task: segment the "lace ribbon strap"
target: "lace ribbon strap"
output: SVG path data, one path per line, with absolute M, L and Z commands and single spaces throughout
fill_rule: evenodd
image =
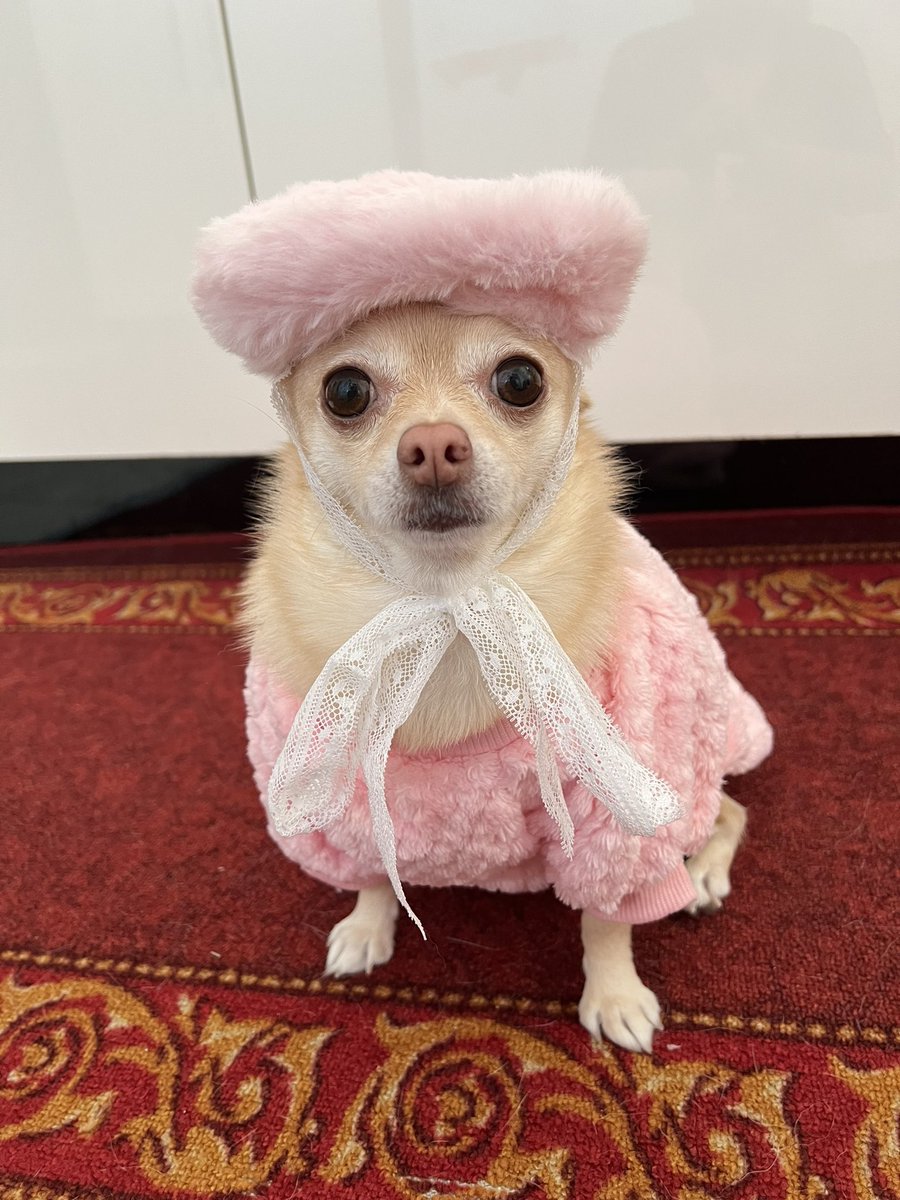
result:
M 522 514 L 516 527 L 500 548 L 493 561 L 494 568 L 498 567 L 526 542 L 540 526 L 562 489 L 570 470 L 576 449 L 579 429 L 579 400 L 583 373 L 579 367 L 574 390 L 576 399 L 568 422 L 553 462 L 542 484 Z
M 628 832 L 647 837 L 682 814 L 680 802 L 671 787 L 635 760 L 612 721 L 563 650 L 532 599 L 509 577 L 497 574 L 453 603 L 453 614 L 459 628 L 473 646 L 492 697 L 522 737 L 534 747 L 544 804 L 560 825 L 564 847 L 571 846 L 571 820 L 559 787 L 558 768 L 547 759 L 553 756 L 546 735 L 567 772 L 603 803 Z
M 376 841 L 400 896 L 391 823 L 373 785 L 380 778 L 380 796 L 384 793 L 384 767 L 396 728 L 408 719 L 424 687 L 457 632 L 445 603 L 412 595 L 392 602 L 331 656 L 300 707 L 269 781 L 267 807 L 276 831 L 283 837 L 322 829 L 342 815 L 354 794 L 358 772 L 362 770 L 369 787 Z
M 282 386 L 282 380 L 278 380 L 273 384 L 271 396 L 274 408 L 294 444 L 310 489 L 326 516 L 329 524 L 338 541 L 364 566 L 374 574 L 403 588 L 403 582 L 390 570 L 388 554 L 371 539 L 348 513 L 343 506 L 327 489 L 317 475 L 303 450 L 290 406 Z

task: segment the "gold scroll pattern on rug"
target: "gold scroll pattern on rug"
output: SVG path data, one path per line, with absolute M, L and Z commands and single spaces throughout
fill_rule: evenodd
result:
M 234 625 L 237 593 L 237 583 L 199 580 L 168 580 L 159 582 L 114 584 L 100 581 L 41 583 L 0 582 L 0 627 L 63 628 L 78 629 L 88 627 L 151 628 L 208 627 L 226 629 Z
M 763 574 L 759 579 L 746 581 L 747 594 L 757 603 L 765 621 L 784 620 L 793 618 L 811 622 L 847 622 L 860 626 L 870 626 L 885 622 L 900 624 L 900 578 L 890 578 L 876 583 L 863 579 L 857 584 L 836 579 L 823 571 L 792 568 Z
M 834 1190 L 804 1165 L 802 1116 L 789 1108 L 795 1072 L 758 1066 L 741 1070 L 702 1058 L 661 1061 L 604 1048 L 579 1056 L 533 1032 L 484 1016 L 451 1015 L 400 1022 L 373 1010 L 370 1056 L 342 1047 L 343 1031 L 327 1022 L 301 1026 L 281 1016 L 285 1006 L 245 993 L 235 1002 L 255 1015 L 235 1015 L 173 981 L 143 995 L 105 979 L 79 977 L 20 985 L 10 972 L 0 983 L 0 1144 L 46 1139 L 49 1162 L 55 1137 L 96 1143 L 92 1163 L 112 1154 L 119 1169 L 130 1163 L 134 1188 L 169 1194 L 180 1189 L 212 1196 L 247 1192 L 278 1176 L 350 1187 L 363 1176 L 379 1178 L 385 1194 L 415 1200 L 427 1194 L 470 1200 L 511 1196 L 535 1186 L 550 1200 L 569 1200 L 574 1170 L 590 1166 L 596 1200 L 656 1200 L 658 1173 L 663 1166 L 677 1200 L 714 1200 L 764 1171 L 784 1200 L 822 1200 Z M 834 1085 L 847 1088 L 862 1116 L 855 1128 L 843 1121 L 834 1136 L 845 1140 L 859 1196 L 900 1195 L 895 1135 L 900 1114 L 900 1069 L 861 1069 L 822 1047 L 821 1067 Z M 653 1168 L 646 1151 L 663 1157 Z
M 693 594 L 711 626 L 721 632 L 735 631 L 743 627 L 773 627 L 778 624 L 796 628 L 832 627 L 862 631 L 880 629 L 900 629 L 900 577 L 877 579 L 843 579 L 817 568 L 790 567 L 745 578 L 710 581 L 691 575 L 682 576 L 682 581 Z
M 107 1148 L 125 1141 L 133 1152 L 136 1175 L 160 1189 L 185 1189 L 208 1195 L 248 1190 L 270 1178 L 278 1170 L 305 1176 L 311 1167 L 305 1149 L 315 1128 L 309 1114 L 317 1056 L 332 1031 L 318 1026 L 300 1028 L 271 1018 L 230 1020 L 214 1007 L 198 1020 L 192 998 L 181 992 L 175 1014 L 167 1021 L 158 1016 L 133 992 L 98 980 L 78 979 L 20 987 L 8 976 L 0 985 L 0 1142 L 70 1130 Z M 151 1097 L 135 1105 L 134 1095 Z
M 703 580 L 683 577 L 682 581 L 697 600 L 701 610 L 711 626 L 718 629 L 739 627 L 744 623 L 736 611 L 741 597 L 737 581 L 731 580 L 710 583 Z

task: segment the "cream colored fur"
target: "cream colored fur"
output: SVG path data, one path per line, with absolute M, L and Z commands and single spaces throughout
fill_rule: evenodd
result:
M 489 561 L 543 481 L 555 455 L 574 403 L 587 407 L 576 368 L 553 343 L 527 336 L 497 317 L 459 315 L 435 305 L 412 305 L 374 313 L 296 366 L 284 384 L 303 449 L 326 486 L 393 557 L 398 568 L 436 588 L 451 588 L 466 568 Z M 395 597 L 396 588 L 370 574 L 337 543 L 309 489 L 295 449 L 288 444 L 278 455 L 264 507 L 256 557 L 244 587 L 243 620 L 251 647 L 297 695 L 304 696 L 331 654 Z M 600 438 L 582 422 L 573 467 L 557 501 L 539 531 L 502 566 L 533 599 L 576 666 L 587 669 L 601 657 L 614 627 L 621 591 L 619 538 L 615 512 L 621 496 L 621 471 Z M 409 533 L 393 516 L 404 486 L 396 459 L 399 439 L 412 425 L 449 422 L 465 429 L 473 447 L 473 492 L 493 517 L 483 525 L 441 534 Z M 584 917 L 585 985 L 580 1010 L 582 1022 L 594 1037 L 605 1035 L 627 1048 L 649 1050 L 660 1007 L 633 970 L 629 927 Z M 459 637 L 431 679 L 411 719 L 397 733 L 397 744 L 410 749 L 430 749 L 454 743 L 491 726 L 499 718 L 467 641 Z M 355 910 L 331 932 L 326 970 L 338 974 L 369 970 L 392 955 L 397 904 L 389 885 L 361 891 Z M 743 827 L 730 800 L 726 819 L 719 822 L 704 861 L 693 872 L 702 907 L 714 907 L 727 892 L 728 868 Z M 342 425 L 322 405 L 323 380 L 343 365 L 361 369 L 374 381 L 379 397 L 371 412 Z M 502 359 L 523 354 L 542 367 L 546 392 L 531 410 L 507 410 L 490 392 L 491 375 Z

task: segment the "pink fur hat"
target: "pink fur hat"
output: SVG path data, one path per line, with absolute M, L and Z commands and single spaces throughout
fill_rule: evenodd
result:
M 250 204 L 232 216 L 214 221 L 201 234 L 193 283 L 193 302 L 206 328 L 222 347 L 241 356 L 250 371 L 277 377 L 372 310 L 412 302 L 438 302 L 460 313 L 499 315 L 527 332 L 549 338 L 576 360 L 586 360 L 594 343 L 616 331 L 645 251 L 645 225 L 632 200 L 619 183 L 596 172 L 561 171 L 501 180 L 440 178 L 423 173 L 383 171 L 350 181 L 301 183 L 263 203 Z

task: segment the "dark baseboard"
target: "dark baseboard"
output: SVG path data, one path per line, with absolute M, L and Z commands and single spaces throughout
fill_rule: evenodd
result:
M 265 460 L 251 457 L 232 459 L 115 460 L 0 464 L 0 545 L 82 538 L 131 537 L 244 530 L 252 519 L 252 491 L 265 467 Z M 900 505 L 900 437 L 884 437 L 659 443 L 621 446 L 620 453 L 629 466 L 630 512 L 639 515 L 662 512 L 703 512 L 732 510 Z
M 636 467 L 630 510 L 638 514 L 679 511 L 695 512 L 761 509 L 884 506 L 900 505 L 900 436 L 879 437 L 753 440 L 639 444 L 620 447 L 624 457 Z

